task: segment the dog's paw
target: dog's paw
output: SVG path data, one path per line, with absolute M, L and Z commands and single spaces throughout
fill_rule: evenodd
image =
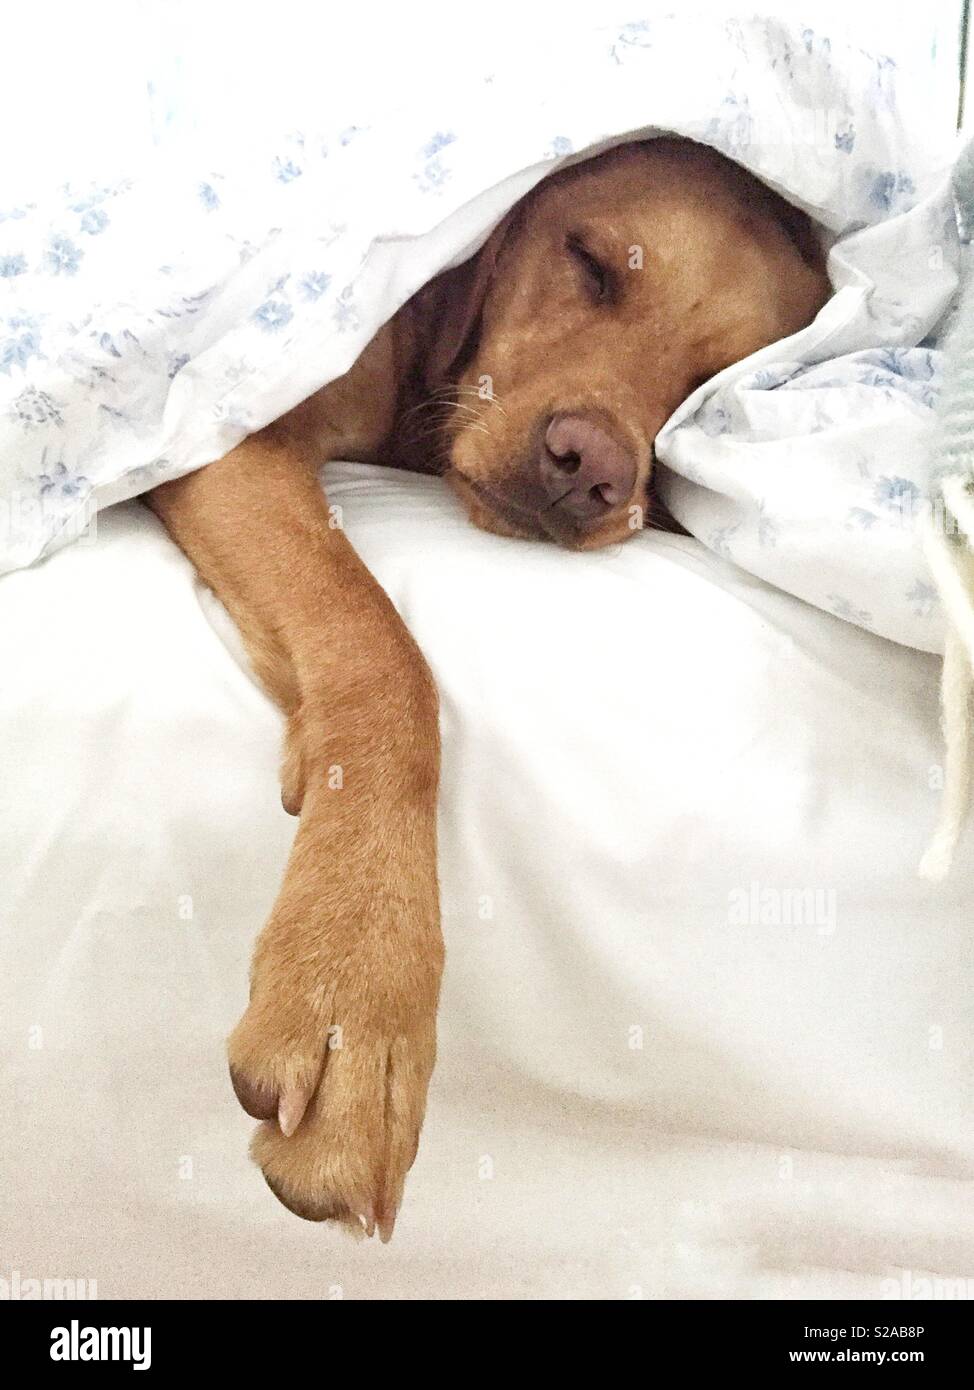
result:
M 435 1010 L 426 1010 L 390 1029 L 374 1011 L 362 1019 L 343 1007 L 340 989 L 324 1009 L 265 1007 L 257 995 L 229 1040 L 230 1073 L 238 1099 L 248 1113 L 264 1122 L 254 1135 L 250 1151 L 275 1196 L 294 1214 L 312 1221 L 335 1220 L 357 1233 L 378 1231 L 383 1242 L 391 1237 L 407 1174 L 415 1158 L 435 1056 Z
M 368 1039 L 345 1043 L 328 1054 L 322 1078 L 296 1130 L 287 1138 L 278 1123 L 266 1122 L 255 1134 L 251 1151 L 273 1193 L 295 1214 L 311 1221 L 335 1220 L 371 1236 L 376 1229 L 384 1242 L 391 1237 L 408 1172 L 416 1156 L 435 1049 L 432 1033 L 424 1037 L 399 1037 L 392 1040 Z

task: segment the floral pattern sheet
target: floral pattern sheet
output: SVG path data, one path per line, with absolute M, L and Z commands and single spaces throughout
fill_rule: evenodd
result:
M 932 433 L 942 363 L 936 340 L 957 288 L 961 248 L 949 186 L 950 142 L 925 129 L 922 99 L 887 56 L 841 45 L 815 29 L 769 17 L 702 24 L 677 17 L 553 35 L 546 64 L 479 71 L 475 52 L 455 79 L 370 122 L 268 134 L 267 143 L 214 157 L 202 146 L 195 167 L 158 160 L 124 177 L 0 207 L 0 571 L 23 567 L 88 532 L 97 510 L 206 464 L 346 370 L 375 332 L 423 282 L 477 248 L 509 205 L 562 163 L 627 137 L 671 131 L 709 143 L 750 169 L 814 216 L 829 239 L 834 295 L 811 327 L 720 374 L 684 403 L 657 437 L 661 490 L 675 516 L 708 547 L 771 583 L 865 628 L 920 649 L 939 650 L 942 618 L 917 537 L 917 520 L 929 507 Z

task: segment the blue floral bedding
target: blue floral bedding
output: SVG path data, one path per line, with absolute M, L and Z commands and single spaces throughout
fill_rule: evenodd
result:
M 176 169 L 163 163 L 88 186 L 65 185 L 53 197 L 0 203 L 0 570 L 25 566 L 84 533 L 98 509 L 206 464 L 346 370 L 380 325 L 430 276 L 476 249 L 508 206 L 562 163 L 630 136 L 672 131 L 709 143 L 743 164 L 817 218 L 829 243 L 834 296 L 810 328 L 721 374 L 680 407 L 656 441 L 662 489 L 673 512 L 704 544 L 776 585 L 864 627 L 913 646 L 935 650 L 941 643 L 941 616 L 916 535 L 916 519 L 929 504 L 933 416 L 940 369 L 936 337 L 957 285 L 960 246 L 947 177 L 953 151 L 933 143 L 907 109 L 892 59 L 835 43 L 817 30 L 775 19 L 689 22 L 676 18 L 552 36 L 558 51 L 527 84 L 517 68 L 481 70 L 470 52 L 462 84 L 425 94 L 367 124 L 266 132 L 266 141 L 214 157 L 205 146 Z

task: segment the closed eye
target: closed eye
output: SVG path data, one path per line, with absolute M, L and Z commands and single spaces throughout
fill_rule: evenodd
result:
M 575 233 L 569 233 L 565 239 L 565 248 L 574 262 L 582 271 L 587 287 L 597 302 L 606 304 L 613 298 L 615 286 L 612 273 L 599 258 L 590 251 L 580 236 Z

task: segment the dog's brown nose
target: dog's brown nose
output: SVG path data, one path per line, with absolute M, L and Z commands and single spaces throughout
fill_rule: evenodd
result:
M 594 419 L 586 415 L 565 413 L 553 416 L 545 432 L 541 453 L 540 472 L 543 486 L 555 509 L 581 525 L 593 523 L 631 496 L 636 476 L 636 465 L 632 454 Z

